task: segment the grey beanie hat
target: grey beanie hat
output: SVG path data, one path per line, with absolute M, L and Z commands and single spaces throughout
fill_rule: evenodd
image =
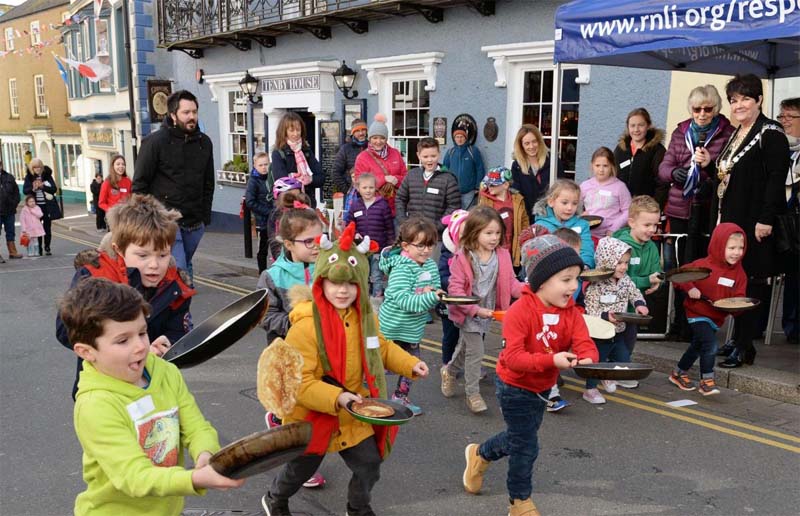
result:
M 522 248 L 522 262 L 525 267 L 529 286 L 533 292 L 537 291 L 544 282 L 562 270 L 572 266 L 577 266 L 582 269 L 584 264 L 578 254 L 570 247 L 553 235 L 545 235 L 527 241 Z
M 382 136 L 388 139 L 389 132 L 386 123 L 386 116 L 380 113 L 377 113 L 374 118 L 374 121 L 370 125 L 368 131 L 368 137 L 378 136 Z

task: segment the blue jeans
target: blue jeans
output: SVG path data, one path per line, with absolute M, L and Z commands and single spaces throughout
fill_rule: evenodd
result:
M 632 356 L 634 348 L 636 343 L 638 331 L 638 325 L 631 324 L 627 324 L 623 334 L 624 343 L 628 350 L 629 357 Z
M 698 358 L 700 359 L 700 369 L 702 378 L 713 378 L 715 361 L 717 349 L 716 330 L 708 323 L 704 321 L 690 323 L 692 337 L 689 346 L 679 361 L 677 367 L 681 373 L 687 372 Z
M 595 339 L 595 343 L 598 349 L 599 357 L 599 363 L 608 362 L 629 362 L 630 356 L 625 340 L 625 331 L 617 333 L 613 339 Z M 587 379 L 586 384 L 586 389 L 591 389 L 596 388 L 599 383 L 597 379 Z
M 480 456 L 489 461 L 496 461 L 508 455 L 507 490 L 511 499 L 526 500 L 531 496 L 533 466 L 539 452 L 538 437 L 538 430 L 542 422 L 546 402 L 533 392 L 506 384 L 500 378 L 495 377 L 496 393 L 507 429 L 491 437 L 482 444 L 479 449 Z
M 197 229 L 189 229 L 179 228 L 176 238 L 171 250 L 171 254 L 175 259 L 177 268 L 186 270 L 189 274 L 193 282 L 192 258 L 195 253 L 204 234 L 205 227 L 202 223 Z
M 12 214 L 0 216 L 0 225 L 4 228 L 7 242 L 14 242 L 15 238 L 15 213 L 10 213 Z
M 469 210 L 469 209 L 474 203 L 477 196 L 477 191 L 471 191 L 469 192 L 461 194 L 461 209 L 465 210 Z
M 379 269 L 380 253 L 374 254 L 369 258 L 370 264 L 369 277 L 369 281 L 371 288 L 371 296 L 383 296 L 385 288 L 384 273 Z

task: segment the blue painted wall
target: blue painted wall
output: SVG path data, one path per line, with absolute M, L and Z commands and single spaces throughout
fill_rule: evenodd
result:
M 346 60 L 351 67 L 360 59 L 435 51 L 444 52 L 445 56 L 438 69 L 436 91 L 431 93 L 431 116 L 446 116 L 449 124 L 457 114 L 468 112 L 479 124 L 478 145 L 489 167 L 504 163 L 507 89 L 494 87 L 496 77 L 492 60 L 481 50 L 481 46 L 553 39 L 554 12 L 563 1 L 502 0 L 497 2 L 495 16 L 485 17 L 466 7 L 445 10 L 443 23 L 432 24 L 417 16 L 370 22 L 368 34 L 357 35 L 345 27 L 333 28 L 331 40 L 322 41 L 309 34 L 279 36 L 276 48 L 266 49 L 254 43 L 250 51 L 242 52 L 232 47 L 214 47 L 206 49 L 204 59 L 194 60 L 180 52 L 160 53 L 169 56 L 174 89 L 188 89 L 199 97 L 201 124 L 218 149 L 221 131 L 217 105 L 211 102 L 209 88 L 194 81 L 196 69 L 202 68 L 207 75 L 239 71 L 258 66 L 320 60 Z M 657 123 L 663 124 L 666 118 L 669 84 L 669 73 L 598 67 L 592 67 L 591 84 L 581 87 L 581 113 L 577 166 L 579 179 L 588 177 L 588 158 L 598 145 L 613 146 L 623 128 L 625 115 L 631 108 L 641 105 L 647 106 Z M 214 211 L 237 214 L 243 189 L 220 185 L 215 195 Z M 356 88 L 362 98 L 367 98 L 369 117 L 378 110 L 378 96 L 367 94 L 369 86 L 364 72 L 357 76 Z M 495 117 L 501 133 L 496 142 L 488 143 L 482 136 L 483 125 L 489 116 Z M 337 93 L 335 118 L 340 118 L 341 96 Z M 218 169 L 224 158 L 215 151 L 215 158 Z

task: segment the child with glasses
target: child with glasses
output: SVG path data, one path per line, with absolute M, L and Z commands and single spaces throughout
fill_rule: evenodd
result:
M 422 338 L 428 318 L 428 312 L 434 308 L 439 301 L 439 294 L 443 294 L 438 268 L 431 256 L 438 240 L 438 232 L 433 223 L 426 218 L 418 217 L 410 217 L 401 224 L 395 245 L 382 251 L 379 265 L 381 270 L 389 276 L 384 300 L 379 311 L 380 330 L 387 339 L 393 340 L 396 344 L 416 357 L 420 356 L 419 344 Z M 407 407 L 416 415 L 420 415 L 423 410 L 408 399 L 411 383 L 411 379 L 401 375 L 392 399 L 401 403 Z

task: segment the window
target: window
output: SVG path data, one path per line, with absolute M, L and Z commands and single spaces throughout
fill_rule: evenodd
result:
M 14 29 L 10 27 L 6 27 L 4 32 L 5 42 L 5 51 L 13 51 L 15 48 L 14 44 L 14 40 L 15 36 Z
M 537 125 L 547 142 L 552 135 L 552 129 L 554 96 L 553 87 L 554 70 L 550 69 L 525 71 L 523 78 L 522 123 Z M 578 76 L 578 69 L 567 69 L 562 71 L 562 101 L 560 117 L 560 129 L 558 141 L 558 155 L 566 171 L 574 172 L 576 155 L 579 115 L 580 86 L 574 81 Z
M 124 41 L 125 33 L 124 25 L 126 22 L 123 13 L 122 7 L 118 7 L 115 11 L 114 21 L 115 23 L 115 48 L 117 72 L 117 83 L 118 89 L 123 89 L 128 87 L 128 78 L 127 73 L 128 67 Z
M 392 125 L 391 142 L 401 153 L 404 157 L 408 166 L 418 166 L 417 159 L 417 144 L 420 138 L 430 136 L 429 125 L 429 118 L 430 100 L 429 93 L 425 88 L 427 84 L 426 80 L 404 80 L 392 82 Z
M 80 165 L 82 151 L 80 144 L 56 144 L 56 154 L 58 165 L 58 169 L 61 173 L 63 186 L 81 188 L 85 187 L 85 179 L 80 173 Z
M 36 111 L 36 116 L 48 116 L 48 110 L 45 98 L 44 79 L 44 75 L 34 75 L 34 87 Z
M 36 46 L 41 44 L 40 22 L 38 20 L 30 22 L 29 28 L 30 42 L 31 46 Z
M 17 89 L 17 82 L 15 78 L 11 78 L 13 79 L 9 79 L 9 90 L 10 110 L 12 118 L 19 118 L 20 115 L 19 110 L 18 98 Z
M 14 142 L 4 141 L 2 147 L 3 164 L 5 169 L 14 176 L 17 181 L 24 181 L 26 170 L 24 158 L 26 152 L 32 152 L 32 147 L 31 143 L 19 142 Z
M 241 91 L 228 91 L 228 114 L 229 124 L 228 131 L 229 153 L 230 161 L 237 157 L 245 161 L 249 160 L 247 145 L 247 99 Z M 264 148 L 264 134 L 263 113 L 261 108 L 254 106 L 254 118 L 257 120 L 254 124 L 254 144 L 256 148 Z

